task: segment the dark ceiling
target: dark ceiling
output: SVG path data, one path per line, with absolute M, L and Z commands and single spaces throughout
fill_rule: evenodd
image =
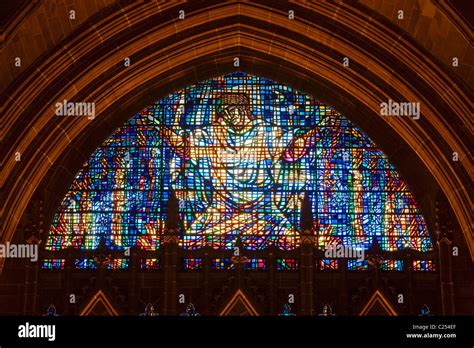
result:
M 474 21 L 474 1 L 472 0 L 446 0 L 448 4 L 450 4 L 456 11 L 471 27 L 472 28 Z
M 13 18 L 15 14 L 21 10 L 28 2 L 28 0 L 0 0 L 0 28 L 1 28 L 0 32 L 3 32 L 4 28 L 5 25 Z
M 0 0 L 0 31 L 4 31 L 4 26 L 13 18 L 15 14 L 21 10 L 28 2 L 28 0 Z M 461 16 L 469 23 L 472 28 L 474 20 L 474 0 L 447 0 L 445 1 L 455 8 L 456 12 Z M 43 0 L 46 1 L 52 1 L 50 0 Z

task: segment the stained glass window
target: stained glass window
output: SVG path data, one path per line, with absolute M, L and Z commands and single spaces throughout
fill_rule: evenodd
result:
M 339 260 L 335 259 L 320 259 L 319 262 L 319 269 L 322 270 L 334 270 L 338 269 L 339 265 Z
M 413 261 L 412 262 L 413 270 L 415 271 L 419 271 L 423 272 L 428 271 L 435 271 L 436 269 L 436 263 L 432 260 L 415 260 Z
M 249 270 L 266 270 L 267 268 L 267 264 L 265 259 L 257 258 L 250 258 L 244 265 L 244 269 Z
M 276 267 L 277 265 L 277 270 L 284 270 L 288 271 L 297 270 L 298 268 L 298 260 L 296 259 L 290 259 L 287 258 L 283 259 L 277 259 L 276 262 L 277 260 Z
M 365 271 L 369 269 L 369 265 L 367 260 L 347 260 L 347 269 L 350 271 Z
M 74 262 L 76 268 L 81 269 L 97 269 L 98 267 L 98 262 L 95 260 L 91 258 L 87 258 L 83 259 L 75 259 Z
M 386 271 L 402 271 L 403 269 L 403 260 L 385 260 L 381 263 L 380 268 L 381 270 Z
M 410 248 L 420 251 L 432 250 L 432 245 L 426 225 L 406 184 L 381 150 L 350 121 L 319 101 L 292 88 L 265 78 L 239 72 L 215 78 L 187 87 L 164 98 L 137 114 L 105 140 L 94 152 L 76 176 L 54 217 L 46 245 L 46 250 L 59 250 L 71 246 L 76 249 L 89 250 L 97 248 L 102 241 L 110 250 L 122 250 L 135 246 L 147 250 L 157 250 L 161 245 L 168 200 L 173 190 L 177 198 L 183 227 L 179 245 L 184 249 L 197 249 L 207 246 L 217 249 L 232 249 L 239 235 L 246 250 L 260 250 L 272 245 L 284 250 L 291 250 L 299 246 L 299 225 L 303 196 L 307 193 L 312 206 L 317 246 L 321 249 L 330 244 L 369 248 L 375 239 L 384 251 L 391 251 Z
M 42 263 L 42 267 L 43 269 L 60 270 L 64 269 L 65 265 L 65 259 L 43 259 Z
M 109 261 L 106 266 L 107 269 L 116 270 L 121 270 L 128 269 L 129 265 L 129 259 L 113 259 Z
M 160 259 L 152 258 L 154 259 L 139 259 L 139 263 L 140 269 L 144 269 L 153 270 L 161 269 L 161 264 Z
M 218 270 L 231 270 L 235 269 L 235 267 L 231 260 L 226 258 L 221 258 L 219 259 L 213 259 L 212 261 L 212 265 L 213 269 Z
M 123 270 L 128 269 L 129 265 L 129 259 L 125 259 L 119 258 L 121 259 L 107 259 L 103 261 L 103 264 L 107 270 Z M 95 258 L 86 258 L 82 259 L 75 259 L 74 264 L 75 268 L 80 269 L 98 269 L 100 262 Z
M 183 269 L 186 270 L 197 270 L 202 269 L 202 259 L 200 258 L 185 258 L 183 261 Z

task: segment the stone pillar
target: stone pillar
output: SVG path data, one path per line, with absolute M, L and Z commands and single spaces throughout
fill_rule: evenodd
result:
M 30 259 L 24 259 L 25 270 L 23 310 L 23 315 L 35 315 L 37 310 L 37 305 L 36 301 L 38 296 L 39 269 L 41 266 L 43 257 L 43 253 L 41 247 L 41 240 L 44 231 L 43 224 L 44 217 L 42 196 L 38 193 L 32 200 L 28 209 L 27 218 L 24 224 L 27 225 L 22 227 L 26 243 L 36 248 L 38 253 L 38 259 L 35 263 Z M 43 309 L 39 309 L 41 315 Z M 18 243 L 25 243 L 22 241 L 18 241 Z
M 204 315 L 209 315 L 209 290 L 210 292 L 209 285 L 209 273 L 211 269 L 212 266 L 210 257 L 208 247 L 204 247 L 203 268 L 203 302 L 202 300 L 203 306 L 202 311 L 199 311 Z
M 444 197 L 438 197 L 436 204 L 436 225 L 435 223 L 438 250 L 439 256 L 439 270 L 440 278 L 442 313 L 444 315 L 455 315 L 455 305 L 454 284 L 452 270 L 453 266 L 452 249 L 452 231 L 450 222 L 451 218 L 449 205 Z
M 64 274 L 65 288 L 66 302 L 67 304 L 63 313 L 60 314 L 65 315 L 77 315 L 76 310 L 76 306 L 77 298 L 78 294 L 74 294 L 75 299 L 72 304 L 70 301 L 70 296 L 73 291 L 72 287 L 73 285 L 73 280 L 72 276 L 73 270 L 74 264 L 73 266 L 72 246 L 66 249 L 64 254 L 65 256 L 65 263 Z
M 235 267 L 235 271 L 237 275 L 237 289 L 243 289 L 244 287 L 244 271 L 245 265 L 248 260 L 248 259 L 244 254 L 244 246 L 240 234 L 237 238 L 236 242 L 236 246 L 238 249 L 238 254 L 237 256 L 234 252 L 234 256 L 231 259 L 231 260 Z
M 274 247 L 269 247 L 268 250 L 268 291 L 269 311 L 269 315 L 274 315 L 276 314 L 275 303 L 275 294 L 276 290 L 275 285 L 275 277 L 276 261 L 274 253 L 275 251 Z
M 178 242 L 178 238 L 174 230 L 167 230 L 165 235 L 164 246 L 164 300 L 163 315 L 176 315 L 177 289 L 176 272 L 177 274 L 177 260 Z
M 38 263 L 33 263 L 28 259 L 24 260 L 25 264 L 25 271 L 24 292 L 23 311 L 23 315 L 33 315 L 37 314 L 36 311 L 37 284 L 38 268 Z
M 131 315 L 136 315 L 138 312 L 137 303 L 139 287 L 139 281 L 137 273 L 138 263 L 138 247 L 130 248 L 129 277 L 130 284 L 129 289 L 129 311 Z
M 313 242 L 314 238 L 308 235 L 307 231 L 303 231 L 301 238 L 301 315 L 314 315 L 314 297 L 313 290 L 314 268 Z
M 413 258 L 411 250 L 407 250 L 405 255 L 404 262 L 404 266 L 405 272 L 407 276 L 407 299 L 406 301 L 409 313 L 413 315 L 414 314 L 418 314 L 416 311 L 420 309 L 415 309 L 414 292 L 413 286 L 414 282 L 413 269 Z
M 338 314 L 343 315 L 348 315 L 348 308 L 347 304 L 349 297 L 348 299 L 347 276 L 347 259 L 343 258 L 339 260 L 339 273 L 340 277 L 339 286 L 339 291 L 338 302 L 339 306 L 337 310 L 338 310 Z
M 171 194 L 167 206 L 167 217 L 163 244 L 164 258 L 163 262 L 164 270 L 164 292 L 163 315 L 176 315 L 177 311 L 176 304 L 178 299 L 177 296 L 177 283 L 178 249 L 179 234 L 178 230 L 180 225 L 178 210 L 178 201 L 173 191 Z
M 314 242 L 314 237 L 312 231 L 313 223 L 311 203 L 307 194 L 306 193 L 302 205 L 302 210 L 300 226 L 301 252 L 300 262 L 301 266 L 301 315 L 314 315 L 314 284 L 313 286 L 314 278 L 314 252 L 313 248 Z
M 442 314 L 445 315 L 455 315 L 455 304 L 454 285 L 452 273 L 452 242 L 449 236 L 449 232 L 446 227 L 442 227 L 437 231 L 438 237 L 437 243 L 439 254 L 439 269 L 441 288 Z

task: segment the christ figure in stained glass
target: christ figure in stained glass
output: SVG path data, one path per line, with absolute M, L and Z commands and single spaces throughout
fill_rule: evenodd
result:
M 181 166 L 172 166 L 171 178 L 175 178 L 173 183 L 178 199 L 184 203 L 197 191 L 205 190 L 209 193 L 201 198 L 206 206 L 193 217 L 192 223 L 186 228 L 185 237 L 199 247 L 206 245 L 218 247 L 224 242 L 228 247 L 239 234 L 245 245 L 253 249 L 274 243 L 281 248 L 294 243 L 295 233 L 295 226 L 288 218 L 295 210 L 300 211 L 302 197 L 294 192 L 301 192 L 308 178 L 308 174 L 303 163 L 318 135 L 316 129 L 293 128 L 289 131 L 268 122 L 262 118 L 252 114 L 248 97 L 242 93 L 225 93 L 218 100 L 214 121 L 209 125 L 194 129 L 186 134 L 180 127 L 170 127 L 160 124 L 157 128 L 161 137 L 183 161 Z M 192 190 L 179 190 L 184 180 L 184 186 Z M 150 120 L 156 122 L 156 118 L 150 117 Z

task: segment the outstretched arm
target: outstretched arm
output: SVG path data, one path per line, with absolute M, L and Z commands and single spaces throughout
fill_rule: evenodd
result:
M 310 148 L 312 148 L 316 142 L 320 140 L 322 136 L 321 133 L 321 128 L 327 126 L 331 117 L 327 117 L 322 120 L 313 128 L 306 132 L 301 133 L 295 136 L 288 146 L 286 147 L 282 157 L 282 159 L 288 162 L 293 162 L 297 161 L 307 154 Z
M 152 122 L 156 127 L 157 130 L 160 137 L 176 154 L 184 159 L 189 159 L 189 138 L 190 137 L 178 134 L 171 128 L 163 124 L 158 123 L 154 117 L 148 114 L 148 120 Z
M 304 133 L 295 137 L 285 149 L 283 155 L 283 159 L 288 162 L 293 162 L 297 161 L 303 157 L 316 142 L 319 137 L 319 128 L 314 128 Z

